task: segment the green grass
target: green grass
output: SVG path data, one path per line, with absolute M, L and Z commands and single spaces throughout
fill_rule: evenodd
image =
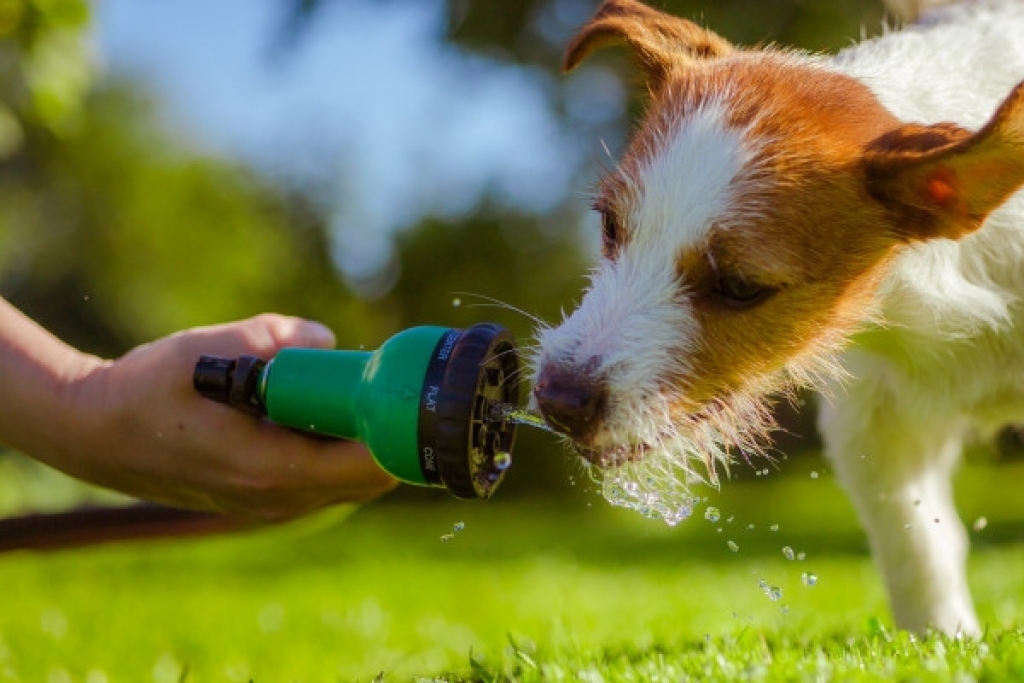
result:
M 234 537 L 110 546 L 56 553 L 0 555 L 0 681 L 274 682 L 426 679 L 613 681 L 744 680 L 1024 680 L 1024 546 L 1013 542 L 1022 529 L 1013 522 L 1013 480 L 1021 481 L 1022 466 L 973 468 L 962 478 L 968 521 L 983 513 L 990 523 L 973 537 L 972 580 L 987 633 L 981 642 L 959 642 L 937 637 L 915 639 L 892 630 L 882 592 L 849 508 L 828 475 L 813 480 L 804 473 L 728 484 L 709 501 L 723 511 L 718 525 L 697 516 L 673 529 L 607 505 L 598 497 L 546 503 L 495 500 L 483 505 L 450 502 L 438 494 L 434 504 L 374 504 L 325 530 L 314 523 Z M 782 598 L 773 602 L 759 584 L 781 587 Z M 457 521 L 466 525 L 451 541 L 441 541 Z M 817 574 L 817 585 L 803 585 L 802 573 Z M 807 556 L 787 561 L 784 546 Z

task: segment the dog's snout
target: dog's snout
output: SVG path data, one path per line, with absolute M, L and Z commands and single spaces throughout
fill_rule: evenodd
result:
M 534 393 L 539 408 L 546 421 L 554 428 L 578 442 L 583 442 L 593 433 L 603 415 L 607 402 L 607 386 L 599 377 L 576 367 L 550 366 L 543 369 L 534 388 Z

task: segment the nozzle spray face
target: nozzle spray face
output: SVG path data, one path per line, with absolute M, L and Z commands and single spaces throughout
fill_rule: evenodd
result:
M 497 488 L 510 464 L 516 424 L 494 409 L 495 404 L 514 404 L 519 399 L 516 378 L 520 367 L 513 336 L 504 327 L 481 323 L 465 330 L 433 327 L 410 328 L 394 336 L 374 352 L 303 349 L 285 349 L 268 362 L 249 356 L 230 359 L 202 356 L 196 366 L 193 379 L 196 390 L 207 397 L 303 431 L 362 441 L 385 470 L 409 483 L 444 487 L 460 498 L 487 498 Z
M 440 344 L 436 359 L 449 355 L 445 367 L 435 366 L 428 370 L 425 392 L 437 391 L 436 412 L 421 409 L 420 449 L 435 448 L 441 482 L 455 495 L 464 498 L 488 498 L 499 483 L 510 465 L 516 427 L 514 423 L 494 418 L 492 408 L 493 403 L 515 402 L 517 398 L 516 376 L 520 367 L 512 335 L 505 329 L 493 324 L 480 324 L 461 332 L 451 343 L 450 354 L 445 349 L 446 340 Z

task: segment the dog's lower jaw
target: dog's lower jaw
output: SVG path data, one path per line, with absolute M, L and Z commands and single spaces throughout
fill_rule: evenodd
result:
M 747 415 L 742 411 L 726 412 L 727 418 L 709 409 L 657 422 L 658 427 L 651 427 L 653 421 L 637 418 L 632 422 L 649 425 L 646 430 L 596 428 L 591 439 L 584 442 L 570 442 L 575 451 L 592 466 L 602 471 L 619 470 L 629 464 L 632 474 L 647 479 L 680 476 L 687 482 L 701 482 L 717 487 L 719 483 L 719 469 L 728 469 L 730 452 L 728 447 L 743 443 L 745 457 L 751 452 L 762 453 L 759 441 L 766 440 L 766 433 L 770 428 L 765 422 L 766 415 L 760 412 L 757 418 L 744 422 L 740 415 Z M 724 419 L 736 423 L 726 425 Z M 740 433 L 750 427 L 750 433 Z M 630 420 L 624 420 L 623 424 L 630 425 Z

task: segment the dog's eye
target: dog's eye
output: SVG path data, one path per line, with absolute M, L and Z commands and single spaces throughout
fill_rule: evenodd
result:
M 727 306 L 738 310 L 753 307 L 767 298 L 776 290 L 757 284 L 737 275 L 723 275 L 718 278 L 715 292 L 720 300 Z
M 606 209 L 600 210 L 602 222 L 602 247 L 605 254 L 610 256 L 617 251 L 622 236 L 622 232 L 617 217 L 612 211 Z

